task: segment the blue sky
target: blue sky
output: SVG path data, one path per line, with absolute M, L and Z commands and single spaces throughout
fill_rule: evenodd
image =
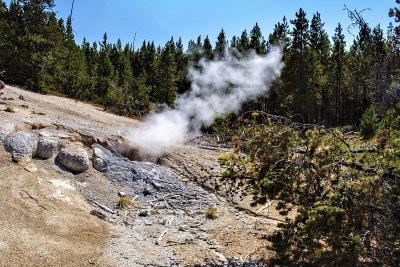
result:
M 350 10 L 372 9 L 364 12 L 364 18 L 372 27 L 380 23 L 385 32 L 387 26 L 392 19 L 387 16 L 389 8 L 395 6 L 395 0 L 188 0 L 75 0 L 75 6 L 73 16 L 73 26 L 77 42 L 81 43 L 85 36 L 89 42 L 102 40 L 103 32 L 107 32 L 110 41 L 115 42 L 119 37 L 123 43 L 132 42 L 136 32 L 136 47 L 140 46 L 143 40 L 154 40 L 156 44 L 163 45 L 172 36 L 176 39 L 181 36 L 185 47 L 190 39 L 196 39 L 199 34 L 204 37 L 208 34 L 213 44 L 218 34 L 223 27 L 229 39 L 234 35 L 240 35 L 245 28 L 249 32 L 257 21 L 266 39 L 276 23 L 285 16 L 289 19 L 293 19 L 297 10 L 301 7 L 306 11 L 308 19 L 311 20 L 313 13 L 319 11 L 325 24 L 325 28 L 331 36 L 339 21 L 345 29 L 351 23 L 343 9 L 345 4 Z M 55 0 L 56 8 L 59 17 L 65 18 L 69 15 L 72 0 Z M 352 37 L 346 31 L 348 44 Z

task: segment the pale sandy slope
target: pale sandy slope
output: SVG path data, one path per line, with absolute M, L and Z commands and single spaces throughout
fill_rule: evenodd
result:
M 109 266 L 104 255 L 106 243 L 112 233 L 112 227 L 96 217 L 90 215 L 91 208 L 79 191 L 76 180 L 72 174 L 62 172 L 50 161 L 33 160 L 30 164 L 35 164 L 37 172 L 30 172 L 25 169 L 28 163 L 14 163 L 0 142 L 0 266 L 94 266 Z M 121 134 L 121 131 L 136 124 L 135 120 L 117 116 L 107 113 L 92 105 L 69 99 L 54 96 L 37 94 L 14 87 L 7 86 L 0 96 L 0 139 L 11 132 L 39 127 L 70 129 L 85 134 L 102 138 Z M 12 108 L 15 112 L 6 112 L 6 108 Z
M 7 86 L 2 92 L 5 94 L 0 95 L 0 132 L 9 131 L 13 131 L 18 125 L 31 124 L 48 124 L 61 125 L 67 128 L 70 128 L 81 133 L 102 138 L 114 135 L 122 135 L 127 129 L 136 125 L 138 121 L 128 118 L 114 115 L 106 112 L 102 109 L 89 104 L 74 100 L 55 96 L 38 94 L 14 87 Z M 12 106 L 17 111 L 14 113 L 1 112 L 8 106 Z M 21 96 L 24 100 L 18 98 Z M 10 98 L 14 100 L 6 100 Z

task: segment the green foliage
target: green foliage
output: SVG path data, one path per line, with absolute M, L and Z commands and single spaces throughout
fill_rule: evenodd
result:
M 162 47 L 145 40 L 137 50 L 132 43 L 123 45 L 119 39 L 115 44 L 108 43 L 106 33 L 102 41 L 89 44 L 85 39 L 81 45 L 76 45 L 71 17 L 64 21 L 57 18 L 54 10 L 54 1 L 44 1 L 20 0 L 10 2 L 8 7 L 3 0 L 0 4 L 0 77 L 7 82 L 26 86 L 33 90 L 48 93 L 58 94 L 91 101 L 105 105 L 109 109 L 121 114 L 142 116 L 148 112 L 150 103 L 174 106 L 176 96 L 190 89 L 190 82 L 187 77 L 189 65 L 200 69 L 198 62 L 202 57 L 210 60 L 223 57 L 228 45 L 228 38 L 223 28 L 217 37 L 217 41 L 213 47 L 208 36 L 190 41 L 186 53 L 180 37 L 175 43 L 172 38 Z M 305 11 L 301 8 L 291 20 L 284 18 L 277 23 L 266 41 L 257 22 L 250 31 L 243 30 L 241 34 L 232 37 L 230 47 L 246 55 L 252 50 L 263 55 L 275 45 L 283 46 L 284 54 L 283 58 L 285 65 L 280 80 L 274 84 L 268 94 L 246 104 L 242 111 L 261 110 L 277 115 L 292 116 L 298 122 L 323 124 L 327 126 L 350 125 L 356 129 L 359 125 L 362 112 L 372 103 L 377 106 L 382 106 L 383 111 L 397 104 L 394 78 L 399 76 L 399 37 L 395 32 L 395 26 L 389 27 L 387 40 L 379 26 L 372 29 L 361 17 L 353 16 L 360 27 L 353 43 L 347 51 L 341 24 L 337 27 L 331 45 L 321 16 L 317 11 L 309 22 Z M 395 16 L 397 9 L 393 9 L 390 14 Z
M 354 266 L 365 260 L 373 259 L 377 262 L 392 265 L 400 260 L 398 252 L 398 241 L 400 237 L 400 229 L 398 224 L 400 183 L 400 133 L 398 124 L 400 116 L 392 110 L 387 114 L 380 127 L 380 132 L 376 138 L 377 143 L 371 144 L 365 143 L 359 136 L 344 134 L 338 130 L 330 130 L 323 127 L 312 127 L 296 123 L 279 117 L 269 116 L 262 125 L 248 123 L 245 130 L 246 136 L 240 139 L 236 138 L 234 144 L 238 153 L 224 154 L 219 161 L 226 169 L 222 176 L 222 180 L 233 185 L 240 183 L 249 188 L 254 196 L 254 204 L 264 203 L 269 199 L 277 200 L 280 213 L 284 215 L 295 206 L 297 216 L 293 219 L 288 219 L 270 238 L 279 256 L 277 263 L 287 265 L 323 265 Z
M 361 118 L 360 129 L 362 136 L 367 139 L 372 137 L 375 134 L 378 127 L 379 120 L 378 115 L 376 111 L 373 107 L 369 107 L 363 114 Z
M 225 32 L 222 28 L 217 38 L 217 41 L 215 45 L 214 55 L 216 58 L 220 58 L 224 57 L 228 42 L 227 43 Z

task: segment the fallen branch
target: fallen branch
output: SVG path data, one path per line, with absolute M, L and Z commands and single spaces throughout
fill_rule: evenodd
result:
M 105 211 L 109 212 L 110 213 L 115 214 L 117 213 L 108 207 L 94 200 L 88 200 L 99 207 Z
M 231 149 L 218 147 L 211 146 L 199 145 L 198 146 L 199 148 L 211 150 L 216 151 L 222 151 L 227 152 L 231 151 Z
M 256 210 L 256 214 L 258 214 L 265 209 L 270 207 L 273 203 L 273 201 L 268 201 L 266 204 L 257 211 Z
M 371 153 L 376 152 L 376 149 L 374 148 L 368 148 L 358 147 L 360 148 L 356 148 L 350 151 L 353 153 L 362 153 L 366 152 Z
M 161 234 L 157 240 L 156 243 L 157 245 L 161 245 L 160 244 L 165 234 L 167 233 L 169 229 L 165 229 Z

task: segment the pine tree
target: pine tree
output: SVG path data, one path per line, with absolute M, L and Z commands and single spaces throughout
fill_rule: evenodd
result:
M 213 50 L 212 45 L 209 39 L 208 34 L 204 40 L 203 47 L 203 48 L 205 56 L 208 60 L 212 60 L 213 58 Z
M 244 30 L 241 35 L 239 43 L 237 47 L 238 51 L 242 53 L 244 53 L 248 51 L 249 49 L 249 45 L 250 41 L 246 30 Z
M 392 80 L 392 78 L 396 78 L 400 77 L 400 35 L 397 34 L 395 28 L 391 22 L 388 27 L 387 34 L 387 61 L 386 59 L 387 74 L 390 79 L 387 80 Z M 390 81 L 391 83 L 394 81 Z
M 156 102 L 161 103 L 165 103 L 170 106 L 174 105 L 178 90 L 176 83 L 177 79 L 176 78 L 176 64 L 174 56 L 175 46 L 172 38 L 165 46 L 162 50 L 160 60 L 161 63 L 159 67 L 159 73 L 158 77 L 159 81 L 159 86 L 157 89 L 156 97 Z
M 60 69 L 59 74 L 62 78 L 62 87 L 64 87 L 59 90 L 68 95 L 79 98 L 86 98 L 89 93 L 90 93 L 91 83 L 88 76 L 85 61 L 85 56 L 77 45 L 76 45 L 72 27 L 72 18 L 68 17 L 66 25 L 65 36 L 65 45 L 62 49 L 61 54 L 66 54 L 65 60 L 60 61 L 63 63 Z
M 282 18 L 282 22 L 278 22 L 274 27 L 273 32 L 269 35 L 268 42 L 269 45 L 278 46 L 283 46 L 283 47 L 286 52 L 287 45 L 288 47 L 290 41 L 289 32 L 289 26 L 287 22 L 286 17 Z
M 344 77 L 346 58 L 345 49 L 346 45 L 345 38 L 341 24 L 339 23 L 335 30 L 335 33 L 333 37 L 333 42 L 332 55 L 331 59 L 333 79 L 332 78 L 333 89 L 334 109 L 335 118 L 331 118 L 337 126 L 343 121 L 343 100 L 344 102 L 343 89 Z
M 309 83 L 309 87 L 314 99 L 314 115 L 312 120 L 315 122 L 320 123 L 325 120 L 326 110 L 329 103 L 328 90 L 329 58 L 330 44 L 328 35 L 324 29 L 324 24 L 321 20 L 320 14 L 317 12 L 312 19 L 310 27 L 310 36 L 309 34 L 310 41 L 309 60 L 310 64 Z
M 395 22 L 398 23 L 400 22 L 400 5 L 399 7 L 395 7 L 390 9 L 389 12 L 389 16 L 395 18 Z M 400 26 L 396 26 L 395 29 L 396 34 L 399 35 L 400 35 Z M 396 0 L 396 2 L 399 6 L 400 4 L 400 0 Z
M 225 33 L 223 28 L 222 28 L 217 38 L 217 43 L 216 41 L 214 52 L 214 56 L 217 58 L 224 58 L 228 43 L 227 42 Z
M 373 29 L 372 34 L 372 67 L 373 65 L 372 72 L 372 87 L 373 91 L 372 96 L 372 102 L 376 103 L 383 104 L 386 96 L 386 92 L 388 81 L 387 71 L 385 66 L 386 62 L 387 48 L 387 42 L 384 37 L 383 32 L 379 25 Z
M 306 14 L 302 8 L 295 14 L 296 18 L 290 22 L 294 26 L 291 32 L 292 38 L 292 43 L 288 52 L 287 66 L 286 73 L 288 78 L 285 82 L 285 87 L 291 90 L 287 92 L 289 95 L 285 97 L 290 110 L 295 114 L 301 114 L 303 122 L 310 122 L 314 115 L 310 107 L 314 106 L 312 94 L 308 87 L 309 75 L 309 49 L 308 45 L 309 39 L 309 25 L 307 17 L 306 19 Z
M 273 84 L 269 92 L 267 105 L 265 106 L 267 112 L 274 114 L 283 114 L 287 115 L 285 105 L 289 104 L 286 98 L 288 95 L 288 90 L 285 86 L 285 81 L 288 79 L 287 68 L 283 68 L 280 80 Z M 268 49 L 270 49 L 274 46 L 279 46 L 283 48 L 283 61 L 286 65 L 287 62 L 288 48 L 290 44 L 289 30 L 289 26 L 285 17 L 284 17 L 282 21 L 277 23 L 274 28 L 273 32 L 269 35 L 268 42 Z
M 198 65 L 199 60 L 203 57 L 203 50 L 202 46 L 203 46 L 201 39 L 201 35 L 199 35 L 196 42 L 192 40 L 189 41 L 188 46 L 188 61 L 191 66 L 195 68 L 199 68 L 199 63 Z
M 293 29 L 291 33 L 293 39 L 292 40 L 292 49 L 300 54 L 302 54 L 306 52 L 307 45 L 309 37 L 309 22 L 303 9 L 300 8 L 298 12 L 296 12 L 296 19 L 292 20 L 291 19 L 291 24 L 293 24 Z
M 190 83 L 187 78 L 187 74 L 188 72 L 187 68 L 188 64 L 188 59 L 184 52 L 183 45 L 181 38 L 179 38 L 177 42 L 175 44 L 175 53 L 176 71 L 177 85 L 178 89 L 178 93 L 183 93 L 187 91 L 190 87 Z
M 149 102 L 150 91 L 150 87 L 146 83 L 146 79 L 145 74 L 142 74 L 134 78 L 133 82 L 129 88 L 129 93 L 127 101 L 130 105 L 128 111 L 130 115 L 135 115 L 141 117 L 145 115 L 149 112 L 150 100 Z
M 230 46 L 228 47 L 233 48 L 237 48 L 239 45 L 239 40 L 240 40 L 237 36 L 233 36 L 230 42 Z
M 259 54 L 265 54 L 266 52 L 266 43 L 263 36 L 262 35 L 260 27 L 259 28 L 258 23 L 256 23 L 250 33 L 250 37 L 249 48 L 255 50 L 256 53 Z
M 109 45 L 107 41 L 107 34 L 105 33 L 103 37 L 103 41 L 100 45 L 99 57 L 99 61 L 97 69 L 97 76 L 96 95 L 100 103 L 106 104 L 110 104 L 110 99 L 115 96 L 112 88 L 115 85 L 113 84 L 114 70 L 113 65 L 110 59 L 109 52 Z

